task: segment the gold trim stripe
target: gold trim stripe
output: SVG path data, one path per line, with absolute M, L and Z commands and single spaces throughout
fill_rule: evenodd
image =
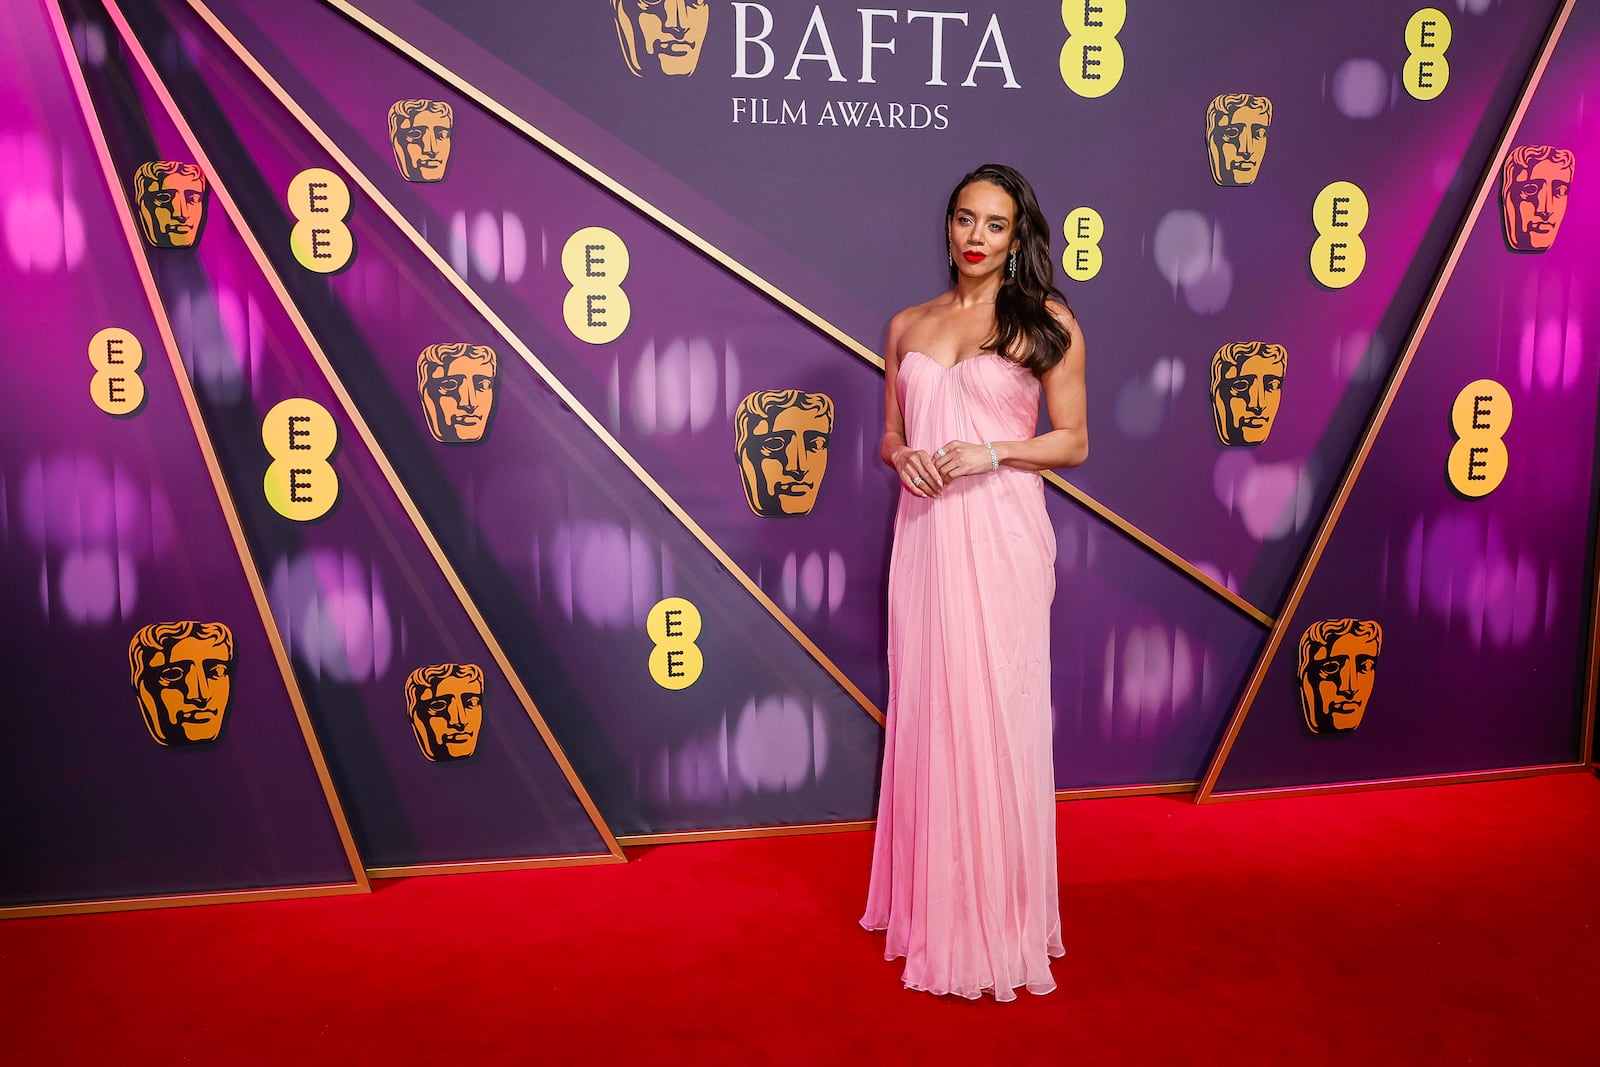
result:
M 302 315 L 197 137 L 139 43 L 114 0 L 102 0 L 130 52 L 211 183 L 211 194 L 221 205 L 316 362 L 325 379 L 409 518 L 540 734 L 612 856 L 623 858 L 612 832 L 579 779 L 508 658 L 427 525 Z
M 617 838 L 624 848 L 671 844 L 734 840 L 861 831 L 873 829 L 877 823 L 875 819 L 825 823 L 793 824 L 760 827 L 629 835 Z M 1197 785 L 1194 781 L 1119 786 L 1080 787 L 1055 790 L 1055 802 L 1191 793 Z
M 250 589 L 305 744 L 353 876 L 349 889 L 336 886 L 252 891 L 242 896 L 234 893 L 161 896 L 0 911 L 6 915 L 51 914 L 90 910 L 102 911 L 213 902 L 224 899 L 270 899 L 293 896 L 325 895 L 336 892 L 368 892 L 370 888 L 355 842 L 310 719 L 229 488 L 223 476 L 210 435 L 204 423 L 168 317 L 127 205 L 108 143 L 60 9 L 54 2 L 45 4 L 58 47 L 105 180 L 112 212 L 117 218 L 146 297 L 182 401 L 245 578 Z
M 1203 804 L 1210 799 L 1234 744 L 1280 646 L 1378 436 L 1489 195 L 1495 187 L 1499 165 L 1516 133 L 1558 42 L 1575 0 L 1565 0 L 1553 19 L 1506 122 L 1481 175 L 1473 201 L 1452 238 L 1446 256 L 1429 287 L 1426 298 L 1378 403 L 1342 476 L 1337 491 L 1318 528 L 1317 534 L 1298 570 L 1288 596 L 1270 632 L 1194 800 Z
M 1299 796 L 1322 795 L 1496 781 L 1575 773 L 1590 770 L 1588 763 L 1540 765 L 1469 772 L 1453 772 L 1440 774 L 1364 780 L 1338 783 L 1266 788 L 1213 793 L 1207 801 L 1217 803 Z
M 532 141 L 827 336 L 883 372 L 883 359 L 856 339 L 723 250 L 546 133 L 466 79 L 345 0 L 321 1 L 374 37 Z M 1052 472 L 1045 472 L 1046 481 L 1236 609 L 1267 627 L 1273 623 L 1271 618 L 1120 515 Z M 189 1 L 211 21 L 200 0 Z
M 369 884 L 364 876 L 359 884 L 336 883 L 270 890 L 246 890 L 109 899 L 57 904 L 0 907 L 0 920 L 87 914 L 269 901 L 364 894 L 370 892 Z
M 605 428 L 547 366 L 536 356 L 482 298 L 426 240 L 365 175 L 200 0 L 188 0 L 192 8 L 302 126 L 343 169 L 413 245 L 544 382 L 547 387 L 562 401 L 718 562 L 827 673 L 877 722 L 884 723 L 883 713 L 773 601 L 723 549 Z
M 1117 529 L 1152 553 L 1264 627 L 1271 627 L 1274 622 L 1273 618 L 1219 582 L 1118 514 L 1066 480 L 1054 471 L 1044 471 L 1044 478 L 1086 509 Z
M 625 848 L 690 843 L 699 843 L 865 831 L 874 828 L 876 819 L 823 823 L 792 824 L 742 828 L 732 828 L 696 831 L 682 831 L 622 836 L 619 841 Z
M 1066 801 L 1104 799 L 1127 797 L 1167 795 L 1192 793 L 1197 784 L 1194 780 L 1180 782 L 1117 786 L 1085 787 L 1059 789 L 1055 792 L 1057 801 Z
M 570 855 L 502 860 L 462 861 L 371 867 L 366 870 L 371 879 L 392 879 L 447 875 L 501 872 L 536 869 L 614 865 L 627 862 L 625 855 L 600 854 Z

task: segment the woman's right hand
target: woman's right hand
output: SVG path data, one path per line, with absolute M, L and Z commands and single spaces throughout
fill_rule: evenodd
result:
M 908 445 L 896 455 L 894 464 L 903 486 L 915 495 L 927 498 L 937 496 L 945 487 L 945 479 L 940 473 L 932 456 L 925 451 L 911 449 Z

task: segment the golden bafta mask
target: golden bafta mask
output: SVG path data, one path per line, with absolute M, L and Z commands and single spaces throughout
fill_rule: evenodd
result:
M 1284 346 L 1262 342 L 1235 342 L 1222 346 L 1214 356 L 1211 367 L 1211 395 L 1216 432 L 1223 445 L 1259 445 L 1269 436 L 1280 405 L 1287 356 Z
M 735 414 L 736 452 L 748 504 L 756 515 L 766 517 L 804 515 L 811 511 L 826 470 L 834 413 L 833 403 L 827 395 L 796 390 L 768 390 L 748 394 Z
M 225 624 L 185 621 L 144 626 L 135 634 L 129 645 L 130 673 L 147 730 L 159 745 L 174 747 L 205 744 L 218 739 L 230 701 L 235 661 L 234 638 Z
M 686 76 L 694 73 L 706 34 L 710 16 L 709 0 L 611 0 L 621 49 L 629 68 L 636 77 L 657 72 L 669 76 Z
M 1547 145 L 1518 146 L 1510 152 L 1502 169 L 1501 184 L 1503 221 L 1506 241 L 1514 251 L 1544 252 L 1553 244 L 1563 220 L 1574 170 L 1575 158 L 1571 151 Z
M 1374 621 L 1348 619 L 1318 621 L 1307 629 L 1300 640 L 1298 658 L 1299 699 L 1305 725 L 1313 734 L 1328 734 L 1351 731 L 1360 726 L 1373 689 L 1376 661 L 1382 648 L 1382 628 Z
M 497 354 L 488 346 L 453 343 L 432 345 L 422 351 L 418 361 L 418 389 L 428 426 L 435 439 L 445 444 L 481 442 L 487 433 L 494 406 L 498 369 Z
M 464 759 L 473 755 L 482 726 L 483 714 L 484 674 L 479 666 L 468 664 L 441 664 L 418 668 L 411 673 L 406 682 L 407 707 L 415 738 L 424 756 L 431 762 Z
M 192 247 L 198 239 L 204 223 L 208 189 L 206 178 L 198 166 L 188 163 L 157 161 L 143 164 L 136 172 L 133 184 L 139 224 L 146 240 L 153 247 Z
M 389 135 L 399 170 L 405 180 L 413 182 L 438 182 L 445 177 L 451 150 L 453 119 L 453 110 L 448 103 L 423 99 L 400 100 L 392 105 L 389 115 Z
M 1266 152 L 1268 136 L 1272 120 L 1272 103 L 1267 97 L 1237 93 L 1219 95 L 1210 104 L 1207 114 L 1207 147 L 1212 175 L 1218 185 L 1228 187 L 1250 185 L 1255 181 Z

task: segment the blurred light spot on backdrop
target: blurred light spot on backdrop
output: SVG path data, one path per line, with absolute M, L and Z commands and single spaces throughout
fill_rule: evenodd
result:
M 731 752 L 739 777 L 748 788 L 756 790 L 795 792 L 809 782 L 813 762 L 811 724 L 812 715 L 803 699 L 791 694 L 748 700 L 738 714 L 733 730 Z
M 57 585 L 60 607 L 72 621 L 84 625 L 105 624 L 117 615 L 126 620 L 137 600 L 138 585 L 136 564 L 125 555 L 100 548 L 69 551 L 61 561 Z
M 504 212 L 498 217 L 491 211 L 478 211 L 469 218 L 466 211 L 458 211 L 451 215 L 447 258 L 457 274 L 470 283 L 475 279 L 494 282 L 503 278 L 508 285 L 519 281 L 525 272 L 527 257 L 527 239 L 524 224 L 516 212 Z M 541 234 L 541 260 L 546 251 Z
M 209 400 L 219 404 L 233 404 L 244 398 L 245 390 L 244 368 L 254 355 L 254 346 L 260 343 L 259 317 L 249 304 L 247 310 L 238 310 L 239 298 L 230 288 L 220 286 L 214 291 L 198 286 L 180 292 L 170 305 L 171 322 L 180 353 L 197 391 Z M 223 322 L 223 307 L 234 304 L 234 325 L 242 331 L 236 337 Z
M 804 554 L 790 553 L 785 557 L 780 574 L 780 599 L 782 608 L 789 614 L 813 614 L 826 602 L 830 613 L 837 611 L 843 602 L 847 585 L 847 567 L 841 554 L 831 550 L 826 556 L 819 552 Z
M 1381 335 L 1370 334 L 1365 331 L 1355 331 L 1335 339 L 1330 363 L 1336 384 L 1377 382 L 1387 369 L 1388 361 L 1387 343 Z
M 642 624 L 646 611 L 657 599 L 653 547 L 641 538 L 632 538 L 625 529 L 610 523 L 581 521 L 561 524 L 552 537 L 545 557 L 552 585 L 570 620 L 579 619 L 600 628 L 623 628 Z
M 165 558 L 172 553 L 176 521 L 164 492 L 141 485 L 133 476 L 100 455 L 65 453 L 46 458 L 38 455 L 27 458 L 17 480 L 20 526 L 41 556 L 41 604 L 47 612 L 56 604 L 75 622 L 92 625 L 130 617 L 136 607 L 139 584 L 137 569 L 141 563 Z
M 1508 543 L 1499 518 L 1463 512 L 1416 519 L 1409 534 L 1405 559 L 1405 583 L 1411 608 L 1417 617 L 1422 617 L 1424 607 L 1437 616 L 1460 622 L 1475 648 L 1482 648 L 1486 641 L 1496 646 L 1521 645 L 1533 638 L 1536 623 L 1553 613 L 1557 587 L 1534 560 Z
M 1525 391 L 1537 386 L 1546 391 L 1569 391 L 1577 386 L 1583 366 L 1583 290 L 1571 279 L 1536 274 L 1527 281 L 1520 297 L 1521 324 L 1518 348 L 1519 379 Z
M 381 575 L 365 558 L 353 552 L 330 549 L 314 549 L 298 556 L 280 558 L 272 569 L 267 589 L 274 616 L 292 655 L 317 678 L 358 685 L 381 677 L 387 672 L 393 655 L 394 634 Z
M 1117 426 L 1124 436 L 1134 441 L 1155 437 L 1171 409 L 1173 401 L 1185 382 L 1186 372 L 1181 361 L 1175 358 L 1165 358 L 1157 361 L 1148 374 L 1135 377 L 1124 382 L 1119 390 L 1114 410 Z
M 103 29 L 99 23 L 87 23 L 76 21 L 69 27 L 69 34 L 76 52 L 82 61 L 88 65 L 98 67 L 104 63 L 106 56 L 106 42 Z
M 0 212 L 4 220 L 6 249 L 12 264 L 23 271 L 44 273 L 77 266 L 84 256 L 86 240 L 82 216 L 75 200 L 65 190 L 64 162 L 58 152 L 35 133 L 0 133 L 0 167 L 7 176 Z
M 1189 637 L 1180 630 L 1171 630 L 1159 625 L 1131 627 L 1125 634 L 1108 634 L 1102 688 L 1103 709 L 1110 712 L 1116 738 L 1153 737 L 1193 695 L 1196 685 L 1196 656 Z
M 1385 111 L 1391 100 L 1391 75 L 1378 60 L 1367 58 L 1351 58 L 1343 61 L 1334 71 L 1330 80 L 1329 91 L 1336 110 L 1346 118 L 1362 120 L 1375 118 Z
M 1247 533 L 1257 542 L 1276 541 L 1304 528 L 1309 520 L 1315 479 L 1310 472 L 1294 462 L 1258 463 L 1251 454 L 1233 450 L 1220 455 L 1214 468 L 1213 485 L 1216 498 L 1229 512 L 1240 519 Z
M 1476 15 L 1484 14 L 1498 0 L 1456 0 L 1458 10 Z
M 711 424 L 715 416 L 720 383 L 717 353 L 709 340 L 699 337 L 690 339 L 677 338 L 669 342 L 658 356 L 652 340 L 641 355 L 630 393 L 634 423 L 641 431 L 659 434 L 677 434 L 686 428 L 698 432 Z
M 1225 307 L 1231 294 L 1233 271 L 1224 251 L 1221 227 L 1196 211 L 1174 210 L 1166 213 L 1158 224 L 1153 239 L 1153 253 L 1158 270 L 1171 286 L 1175 298 L 1181 293 L 1187 306 L 1197 314 L 1213 314 Z

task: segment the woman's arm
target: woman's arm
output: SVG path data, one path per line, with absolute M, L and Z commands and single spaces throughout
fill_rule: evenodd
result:
M 1062 359 L 1040 378 L 1052 429 L 1026 440 L 979 443 L 952 441 L 945 445 L 937 464 L 945 479 L 992 471 L 996 457 L 1001 464 L 1022 470 L 1035 471 L 1076 466 L 1084 462 L 1089 454 L 1086 419 L 1085 344 L 1081 329 L 1065 307 L 1051 303 L 1051 309 L 1070 332 L 1071 342 Z
M 917 496 L 932 497 L 944 488 L 945 479 L 928 452 L 912 449 L 906 441 L 904 420 L 899 401 L 897 387 L 902 338 L 913 308 L 898 314 L 891 320 L 884 358 L 885 368 L 885 427 L 880 446 L 880 455 L 883 461 L 897 472 L 904 488 Z

